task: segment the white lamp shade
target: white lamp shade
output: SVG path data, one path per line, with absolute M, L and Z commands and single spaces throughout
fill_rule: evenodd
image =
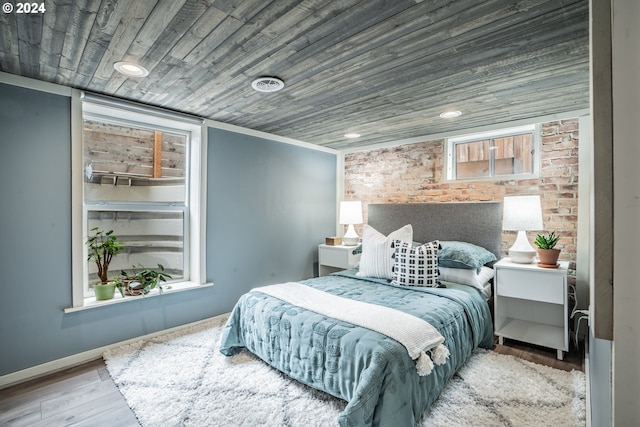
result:
M 361 201 L 340 201 L 339 223 L 344 225 L 351 224 L 363 224 L 362 205 Z
M 542 212 L 541 207 L 540 196 L 514 196 L 510 197 L 505 197 L 503 203 L 503 230 L 508 231 L 516 231 L 543 230 Z

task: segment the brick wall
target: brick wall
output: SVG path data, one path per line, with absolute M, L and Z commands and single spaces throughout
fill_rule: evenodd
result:
M 367 203 L 397 203 L 475 201 L 501 201 L 505 196 L 520 195 L 541 195 L 545 232 L 553 231 L 562 236 L 558 246 L 562 250 L 560 258 L 571 262 L 572 274 L 575 268 L 578 206 L 578 118 L 544 123 L 541 129 L 540 177 L 536 179 L 518 180 L 446 182 L 444 168 L 444 140 L 439 140 L 354 153 L 345 155 L 345 200 L 362 200 L 366 223 Z M 502 238 L 503 255 L 515 240 L 515 232 L 504 232 Z M 528 232 L 530 242 L 534 240 L 536 232 Z

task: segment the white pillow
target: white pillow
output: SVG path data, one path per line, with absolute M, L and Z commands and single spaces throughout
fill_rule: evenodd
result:
M 386 236 L 376 230 L 367 224 L 363 226 L 362 247 L 362 252 L 360 260 L 359 270 L 355 275 L 359 277 L 370 277 L 388 279 L 393 279 L 393 272 L 392 270 L 394 261 L 392 257 L 394 253 L 391 243 L 395 240 L 411 243 L 413 239 L 413 230 L 410 224 L 404 226 Z
M 475 269 L 462 269 L 445 267 L 439 266 L 439 279 L 445 281 L 457 283 L 472 286 L 481 290 L 483 290 L 486 283 L 494 277 L 494 271 L 491 267 L 483 266 L 478 274 Z

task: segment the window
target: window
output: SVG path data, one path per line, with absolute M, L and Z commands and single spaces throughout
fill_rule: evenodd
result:
M 82 227 L 83 247 L 82 284 L 74 284 L 74 307 L 80 306 L 93 297 L 93 284 L 97 282 L 97 270 L 95 263 L 87 261 L 86 239 L 94 228 L 106 231 L 112 230 L 118 241 L 123 242 L 123 250 L 114 257 L 109 267 L 109 277 L 116 277 L 122 269 L 130 273 L 146 268 L 156 268 L 160 263 L 172 277 L 171 286 L 179 286 L 201 284 L 204 279 L 204 251 L 199 238 L 203 230 L 204 204 L 199 202 L 202 191 L 202 162 L 205 158 L 201 124 L 192 118 L 185 119 L 177 115 L 85 95 L 82 104 Z
M 515 128 L 505 129 L 500 131 L 447 139 L 448 160 L 447 165 L 447 176 L 449 180 L 482 179 L 513 177 L 521 178 L 534 176 L 536 172 L 536 157 L 537 149 L 536 126 L 532 125 Z

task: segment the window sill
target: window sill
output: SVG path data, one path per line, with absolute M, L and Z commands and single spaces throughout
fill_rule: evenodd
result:
M 142 298 L 151 298 L 164 295 L 171 293 L 200 289 L 215 286 L 212 282 L 201 284 L 197 284 L 193 282 L 179 282 L 168 285 L 165 285 L 161 295 L 157 289 L 152 290 L 149 294 L 142 296 L 130 296 L 122 297 L 118 290 L 116 290 L 114 298 L 109 300 L 96 300 L 95 297 L 85 297 L 83 306 L 65 308 L 64 313 L 71 313 L 96 308 L 133 301 L 138 301 Z
M 490 177 L 463 178 L 459 179 L 452 179 L 446 178 L 443 182 L 447 184 L 453 184 L 457 183 L 464 184 L 474 182 L 485 182 L 508 181 L 516 181 L 532 179 L 539 179 L 539 173 L 534 173 L 532 174 L 497 175 Z

